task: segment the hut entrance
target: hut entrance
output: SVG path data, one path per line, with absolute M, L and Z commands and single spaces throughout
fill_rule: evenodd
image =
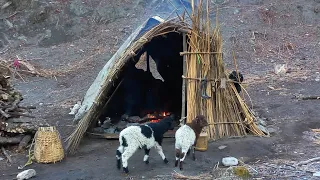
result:
M 114 84 L 114 90 L 110 90 L 110 98 L 104 108 L 94 131 L 101 133 L 118 133 L 123 129 L 132 123 L 158 122 L 167 115 L 174 114 L 178 118 L 181 113 L 182 89 L 183 57 L 179 54 L 183 49 L 183 39 L 182 34 L 171 32 L 161 36 L 155 37 L 141 48 L 136 54 L 123 68 L 117 81 L 118 85 Z

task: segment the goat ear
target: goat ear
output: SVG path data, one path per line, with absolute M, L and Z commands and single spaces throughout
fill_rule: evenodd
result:
M 200 121 L 200 119 L 198 118 L 196 118 L 196 123 L 199 123 Z

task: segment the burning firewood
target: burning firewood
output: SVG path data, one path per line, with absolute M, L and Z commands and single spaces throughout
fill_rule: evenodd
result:
M 131 123 L 138 123 L 142 124 L 140 123 L 153 122 L 158 122 L 165 117 L 169 116 L 171 114 L 166 112 L 162 112 L 160 113 L 153 113 L 147 114 L 143 117 L 141 118 L 138 116 L 129 116 L 125 114 L 126 115 L 122 115 L 121 120 Z

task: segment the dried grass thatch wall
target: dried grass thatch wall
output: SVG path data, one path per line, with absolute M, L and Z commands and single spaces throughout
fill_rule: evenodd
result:
M 249 134 L 261 136 L 264 134 L 257 126 L 254 122 L 255 117 L 254 116 L 236 90 L 234 86 L 233 81 L 229 80 L 225 70 L 225 66 L 222 57 L 222 38 L 218 21 L 216 21 L 215 28 L 211 29 L 211 24 L 209 16 L 210 12 L 209 1 L 206 1 L 206 8 L 203 10 L 203 1 L 199 0 L 197 9 L 194 5 L 194 1 L 192 0 L 192 16 L 191 14 L 192 26 L 191 32 L 188 36 L 188 46 L 189 44 L 188 52 L 182 52 L 181 55 L 186 55 L 187 69 L 186 75 L 187 87 L 187 122 L 192 122 L 190 121 L 200 114 L 207 116 L 210 126 L 206 129 L 210 139 L 215 139 L 232 136 L 243 136 Z

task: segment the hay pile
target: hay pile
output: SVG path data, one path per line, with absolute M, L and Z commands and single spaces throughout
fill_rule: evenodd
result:
M 187 80 L 187 122 L 190 122 L 196 115 L 201 114 L 205 115 L 208 119 L 210 125 L 207 131 L 210 139 L 215 139 L 232 136 L 243 136 L 249 134 L 261 136 L 265 134 L 255 125 L 254 120 L 255 118 L 236 90 L 232 81 L 228 79 L 227 73 L 225 70 L 224 63 L 222 59 L 222 39 L 218 21 L 216 21 L 216 26 L 212 31 L 211 27 L 209 15 L 210 14 L 209 1 L 206 2 L 206 10 L 203 9 L 204 3 L 202 0 L 197 1 L 198 6 L 196 9 L 194 5 L 194 0 L 192 0 L 192 13 L 191 17 L 192 23 L 192 30 L 188 37 L 188 52 L 182 52 L 181 55 L 186 55 L 186 65 L 187 70 L 185 79 Z

